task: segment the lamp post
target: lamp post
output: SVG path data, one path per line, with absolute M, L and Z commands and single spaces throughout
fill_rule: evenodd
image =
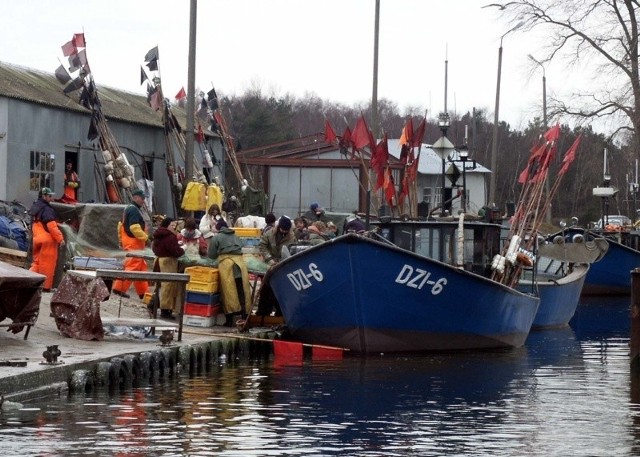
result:
M 492 206 L 495 202 L 495 183 L 496 179 L 497 157 L 498 130 L 499 114 L 500 87 L 501 79 L 501 75 L 502 55 L 503 49 L 502 45 L 504 37 L 509 33 L 518 29 L 524 25 L 525 21 L 521 21 L 501 36 L 498 57 L 497 82 L 494 116 L 494 126 L 492 147 L 491 154 L 491 170 L 489 196 L 489 202 Z
M 443 135 L 432 145 L 432 149 L 442 158 L 442 172 L 441 203 L 441 216 L 445 216 L 445 160 L 455 148 L 451 141 L 446 136 L 450 123 L 450 118 L 448 112 L 443 112 L 439 114 L 438 121 L 438 125 Z
M 542 68 L 542 72 L 543 74 L 542 79 L 543 101 L 543 129 L 546 133 L 548 127 L 547 116 L 546 91 L 546 75 L 545 66 L 539 61 L 530 54 L 527 56 L 535 63 Z M 550 224 L 552 217 L 552 208 L 550 205 L 546 214 L 546 221 Z M 550 187 L 549 180 L 546 180 L 545 185 L 545 190 L 548 198 L 550 192 Z

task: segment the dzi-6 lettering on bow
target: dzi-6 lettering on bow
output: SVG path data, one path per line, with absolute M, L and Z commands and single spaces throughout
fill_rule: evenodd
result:
M 436 295 L 440 294 L 447 283 L 447 278 L 442 277 L 434 281 L 430 279 L 431 273 L 425 270 L 419 268 L 415 268 L 409 265 L 405 264 L 395 280 L 396 283 L 420 290 L 422 290 L 425 285 L 431 286 L 431 294 Z
M 323 275 L 315 263 L 310 263 L 308 267 L 308 272 L 301 268 L 287 274 L 288 279 L 297 291 L 304 290 L 310 288 L 313 284 L 312 279 L 318 282 L 323 282 Z

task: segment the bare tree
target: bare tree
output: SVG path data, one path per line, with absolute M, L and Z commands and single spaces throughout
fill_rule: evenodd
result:
M 585 121 L 604 120 L 612 126 L 612 137 L 623 131 L 631 131 L 636 152 L 640 153 L 640 95 L 640 85 L 638 65 L 638 29 L 637 14 L 640 7 L 638 0 L 515 0 L 486 6 L 498 8 L 502 16 L 510 23 L 523 22 L 527 25 L 519 30 L 526 31 L 543 28 L 548 37 L 541 50 L 544 54 L 542 62 L 559 61 L 568 66 L 590 74 L 592 81 L 589 89 L 578 91 L 565 101 L 551 99 L 553 114 L 566 114 Z

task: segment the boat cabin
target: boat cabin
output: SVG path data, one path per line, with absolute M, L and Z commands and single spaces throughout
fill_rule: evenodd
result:
M 463 232 L 463 239 L 459 239 L 459 222 L 451 217 L 447 220 L 437 220 L 421 221 L 409 220 L 405 221 L 397 220 L 372 222 L 379 235 L 400 248 L 452 265 L 458 265 L 463 266 L 465 270 L 485 276 L 491 275 L 490 266 L 495 255 L 500 253 L 501 245 L 501 226 L 497 224 L 475 221 L 471 222 L 465 221 Z

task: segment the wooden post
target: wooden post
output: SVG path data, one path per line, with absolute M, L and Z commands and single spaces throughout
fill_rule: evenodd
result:
M 640 371 L 640 268 L 637 268 L 631 271 L 631 332 L 630 351 L 631 369 L 636 372 Z

